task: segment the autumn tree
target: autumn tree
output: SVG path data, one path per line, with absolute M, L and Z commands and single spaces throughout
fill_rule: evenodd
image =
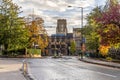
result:
M 101 38 L 100 41 L 101 39 L 101 45 L 107 45 L 114 46 L 120 43 L 120 3 L 119 5 L 117 0 L 110 0 L 110 1 L 107 7 L 104 8 L 106 9 L 102 12 L 102 16 L 101 17 L 97 17 L 96 19 L 97 23 L 101 24 L 101 26 L 99 28 L 98 32 Z
M 114 46 L 115 48 L 116 44 L 118 47 L 120 43 L 120 11 L 119 13 L 120 9 L 120 6 L 118 2 L 118 0 L 108 0 L 108 1 L 105 6 L 99 7 L 94 8 L 91 13 L 87 16 L 87 21 L 88 21 L 86 26 L 85 27 L 83 31 L 87 39 L 87 46 L 90 50 L 91 49 L 95 48 L 96 45 L 96 49 L 99 47 L 100 52 L 104 53 L 103 54 L 103 55 L 107 55 L 108 48 L 110 48 L 110 46 Z M 91 45 L 93 46 L 90 46 Z M 104 51 L 105 50 L 107 51 Z
M 29 36 L 27 32 L 28 32 L 24 25 L 25 21 L 24 23 L 24 18 L 20 17 L 19 16 L 20 12 L 21 14 L 20 7 L 16 4 L 11 1 L 13 0 L 0 0 L 0 44 L 3 45 L 5 50 L 5 55 L 8 51 L 20 49 L 27 47 L 27 43 L 28 43 Z
M 100 52 L 104 55 L 108 55 L 108 50 L 111 46 L 114 47 L 118 46 L 120 43 L 120 17 L 119 19 L 120 15 L 120 11 L 119 13 L 120 9 L 120 3 L 119 5 L 118 0 L 108 0 L 108 1 L 104 7 L 101 12 L 101 16 L 94 16 L 94 18 L 97 23 L 98 25 L 99 23 L 99 26 L 97 30 L 98 33 L 100 38 L 100 49 L 99 47 Z
M 37 47 L 40 48 L 44 53 L 44 49 L 48 46 L 48 37 L 45 29 L 44 28 L 43 23 L 44 23 L 43 19 L 35 15 L 32 15 L 31 17 L 31 14 L 28 18 L 26 26 L 28 28 L 30 36 L 29 40 L 30 42 L 29 46 L 31 47 L 29 48 L 35 48 Z

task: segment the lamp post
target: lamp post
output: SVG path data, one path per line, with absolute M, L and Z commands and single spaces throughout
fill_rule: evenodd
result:
M 81 10 L 81 28 L 83 28 L 83 7 L 77 7 L 75 8 L 80 8 Z M 73 6 L 67 6 L 70 7 L 75 7 Z
M 55 45 L 54 57 L 58 56 L 57 55 L 57 47 L 56 44 L 57 46 L 56 41 L 57 41 L 56 38 L 57 39 L 55 34 Z
M 85 39 L 82 34 L 81 46 L 82 53 L 81 54 L 81 59 L 83 59 L 83 55 L 85 50 Z M 81 30 L 83 27 L 83 7 L 75 7 L 76 8 L 80 8 L 81 10 Z M 73 7 L 75 6 L 67 6 L 69 7 Z

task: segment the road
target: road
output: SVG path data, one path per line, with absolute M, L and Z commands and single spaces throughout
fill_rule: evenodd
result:
M 93 64 L 85 63 L 80 61 L 75 57 L 67 57 L 56 59 L 55 59 L 48 57 L 49 58 L 39 59 L 29 59 L 28 61 L 29 65 L 27 66 L 29 66 L 28 70 L 31 75 L 32 73 L 32 78 L 33 76 L 35 80 L 120 80 L 120 71 L 119 69 L 107 67 Z

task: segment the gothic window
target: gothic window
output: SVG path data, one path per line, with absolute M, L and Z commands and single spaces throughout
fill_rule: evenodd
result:
M 63 48 L 67 47 L 65 45 L 61 45 L 62 49 Z
M 52 37 L 51 42 L 54 42 L 54 39 Z
M 61 24 L 61 32 L 64 32 L 64 26 L 65 25 Z
M 57 48 L 60 48 L 60 45 L 56 45 Z
M 63 38 L 62 37 L 61 42 L 65 42 L 65 39 Z
M 59 40 L 61 39 L 57 38 L 57 42 L 61 41 Z
M 51 48 L 55 48 L 55 45 L 51 45 Z

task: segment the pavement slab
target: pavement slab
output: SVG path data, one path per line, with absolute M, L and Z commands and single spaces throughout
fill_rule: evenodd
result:
M 20 70 L 22 67 L 22 62 L 18 61 L 14 59 L 15 60 L 8 59 L 4 59 L 0 58 L 0 80 L 26 80 L 24 76 L 23 76 L 21 71 Z

